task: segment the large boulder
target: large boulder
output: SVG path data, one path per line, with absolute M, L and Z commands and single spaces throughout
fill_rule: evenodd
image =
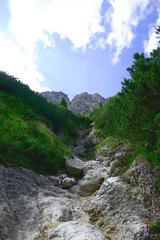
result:
M 69 177 L 65 178 L 62 180 L 62 184 L 63 188 L 69 188 L 76 184 L 76 182 L 74 178 L 67 178 Z
M 65 163 L 66 172 L 70 175 L 72 176 L 79 177 L 82 175 L 84 166 L 86 164 L 83 161 L 76 157 L 73 158 L 75 159 L 67 159 Z
M 104 166 L 103 165 L 98 163 L 95 161 L 89 161 L 89 162 L 85 164 L 83 171 L 84 176 L 83 177 L 78 183 L 78 184 L 72 187 L 71 190 L 72 192 L 76 192 L 77 193 L 81 196 L 90 196 L 100 188 L 105 178 L 106 179 L 108 176 L 108 169 Z
M 106 238 L 102 235 L 101 231 L 96 228 L 92 225 L 86 222 L 71 221 L 73 222 L 68 222 L 59 224 L 55 229 L 53 228 L 50 229 L 46 238 L 46 240 L 53 240 L 51 239 L 58 240 L 105 240 Z

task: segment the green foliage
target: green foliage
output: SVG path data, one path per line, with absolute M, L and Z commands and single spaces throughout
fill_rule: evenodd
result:
M 43 118 L 40 119 L 30 108 L 23 109 L 27 107 L 24 102 L 17 98 L 4 93 L 0 92 L 0 137 L 0 162 L 6 166 L 21 166 L 34 169 L 35 171 L 45 173 L 53 173 L 57 172 L 59 168 L 63 165 L 65 160 L 65 156 L 72 156 L 71 152 L 65 147 L 61 140 L 54 135 L 49 130 L 46 126 Z M 25 109 L 27 114 L 27 120 L 24 114 Z M 41 119 L 43 123 L 39 123 Z
M 64 145 L 64 140 L 57 137 L 55 133 L 59 136 L 63 136 L 66 142 L 73 140 L 78 136 L 77 132 L 80 128 L 88 126 L 90 123 L 89 119 L 81 116 L 76 116 L 65 108 L 61 106 L 57 106 L 49 102 L 40 95 L 32 91 L 25 85 L 21 83 L 14 78 L 0 71 L 0 146 L 0 163 L 6 166 L 20 166 L 30 168 L 38 172 L 45 173 L 55 173 L 63 166 L 66 156 L 72 156 L 72 154 Z
M 108 147 L 106 148 L 113 149 L 114 149 L 123 142 L 124 144 L 125 142 L 124 138 L 122 142 L 122 139 L 109 136 L 106 137 L 104 137 L 96 146 L 94 150 L 88 157 L 89 161 L 91 159 L 93 159 L 100 149 L 106 145 Z
M 117 94 L 117 95 L 110 99 L 110 101 L 100 108 L 97 109 L 91 113 L 91 117 L 95 124 L 96 129 L 98 129 L 102 136 L 111 136 L 125 138 L 129 139 L 132 143 L 139 143 L 139 153 L 142 151 L 155 167 L 159 168 L 160 166 L 160 96 L 160 48 L 157 48 L 157 50 L 153 50 L 149 57 L 145 57 L 144 53 L 140 54 L 136 53 L 134 56 L 134 60 L 132 66 L 128 70 L 130 74 L 131 78 L 129 79 L 124 79 L 121 92 Z
M 65 98 L 63 96 L 59 103 L 59 106 L 63 106 L 61 107 L 67 108 L 67 104 Z
M 38 93 L 36 93 L 30 90 L 29 87 L 23 84 L 12 76 L 10 76 L 3 72 L 0 72 L 0 91 L 11 95 L 18 98 L 21 102 L 25 102 L 25 106 L 27 106 L 28 111 L 32 111 L 33 114 L 37 114 L 38 117 L 42 119 L 42 117 L 47 125 L 47 126 L 51 127 L 53 131 L 57 134 L 61 134 L 63 133 L 66 138 L 71 140 L 76 138 L 78 136 L 77 133 L 77 129 L 85 127 L 90 124 L 90 119 L 79 116 L 74 115 L 71 111 L 67 110 L 65 107 L 57 106 L 53 103 L 49 102 L 42 96 Z M 29 116 L 27 112 L 23 111 L 24 116 L 27 118 L 31 117 L 31 113 Z
M 159 233 L 160 235 L 160 221 L 156 220 L 153 224 L 151 228 L 151 230 L 155 233 Z

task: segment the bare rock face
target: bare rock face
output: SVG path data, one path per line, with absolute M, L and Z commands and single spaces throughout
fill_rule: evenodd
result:
M 71 191 L 77 193 L 81 196 L 87 197 L 85 196 L 90 196 L 99 189 L 104 181 L 108 176 L 108 169 L 104 166 L 96 161 L 90 161 L 86 163 L 83 170 L 84 177 L 80 180 L 78 181 L 77 185 L 73 186 L 71 189 Z
M 110 99 L 108 98 L 104 99 L 101 95 L 97 94 L 99 93 L 95 94 L 82 93 L 75 96 L 72 101 L 69 100 L 68 95 L 62 92 L 47 91 L 41 93 L 47 100 L 51 101 L 56 104 L 58 104 L 63 97 L 65 98 L 69 111 L 70 110 L 76 114 L 87 114 L 94 110 L 96 108 L 102 105 Z
M 80 177 L 82 175 L 84 166 L 84 162 L 77 157 L 73 158 L 75 159 L 67 159 L 65 164 L 66 166 L 65 165 L 66 169 L 66 172 L 70 175 L 77 177 Z
M 104 104 L 108 99 L 103 98 L 103 97 L 98 94 L 89 94 L 85 92 L 86 93 L 82 93 L 75 96 L 71 102 L 71 104 L 69 108 L 72 111 L 77 114 L 87 114 L 91 112 L 96 108 Z
M 67 94 L 64 93 L 60 91 L 61 92 L 47 91 L 45 92 L 40 93 L 46 98 L 47 98 L 47 100 L 52 102 L 56 104 L 58 104 L 63 97 L 65 98 L 63 99 L 65 99 L 68 106 L 70 105 L 70 101 Z
M 77 145 L 73 150 L 75 155 L 84 160 L 85 161 L 88 156 L 94 152 L 96 145 L 100 142 L 101 138 L 97 136 L 95 131 L 94 124 L 92 123 L 89 129 L 81 132 L 79 140 L 77 141 Z
M 131 154 L 130 148 L 128 143 L 121 143 L 114 147 L 110 147 L 110 139 L 108 139 L 105 145 L 100 148 L 95 157 L 96 160 L 100 162 L 107 167 L 110 167 L 110 176 L 117 176 L 122 174 L 123 172 L 124 167 L 125 169 L 126 163 L 128 158 Z
M 52 230 L 49 232 L 48 231 L 47 238 L 45 239 L 49 240 L 53 239 L 58 240 L 105 240 L 105 238 L 101 232 L 92 225 L 86 222 L 85 222 L 71 221 L 73 222 L 68 222 L 59 224 L 55 229 L 53 233 Z
M 148 227 L 144 220 L 147 213 L 142 203 L 136 199 L 132 197 L 132 194 L 129 186 L 122 181 L 119 177 L 111 177 L 106 180 L 103 184 L 101 188 L 96 192 L 91 201 L 92 207 L 90 206 L 91 215 L 91 219 L 94 221 L 97 226 L 101 226 L 105 234 L 108 238 L 117 240 L 121 239 L 128 240 L 135 240 L 133 239 L 140 240 L 149 239 L 149 232 Z
M 13 169 L 15 168 L 5 169 L 4 167 L 0 167 L 0 202 L 1 200 L 0 209 L 0 239 L 9 240 L 18 240 L 25 239 L 30 240 L 37 239 L 43 230 L 56 221 L 67 221 L 71 218 L 70 213 L 70 206 L 72 206 L 72 195 L 61 188 L 56 187 L 53 183 L 51 183 L 47 177 L 40 176 L 28 170 L 22 169 Z
M 4 167 L 0 167 L 0 202 L 1 200 L 0 209 L 0 239 L 3 240 L 42 240 L 49 239 L 66 240 L 73 239 L 77 240 L 79 239 L 83 240 L 90 239 L 96 240 L 99 239 L 103 240 L 105 239 L 100 230 L 88 222 L 88 215 L 83 210 L 78 195 L 70 193 L 69 191 L 56 186 L 57 184 L 57 178 L 40 176 L 28 170 L 22 169 L 16 169 L 12 168 L 6 169 Z
M 76 182 L 74 178 L 67 178 L 69 177 L 65 178 L 62 180 L 62 184 L 63 188 L 69 188 L 76 184 Z
M 156 188 L 154 184 L 156 177 L 152 167 L 151 168 L 150 164 L 143 159 L 142 156 L 140 156 L 136 158 L 131 167 L 126 173 L 124 177 L 127 182 L 132 186 L 135 191 L 137 195 L 137 198 L 141 199 L 146 207 L 150 208 L 153 211 L 156 218 L 160 219 L 160 195 Z

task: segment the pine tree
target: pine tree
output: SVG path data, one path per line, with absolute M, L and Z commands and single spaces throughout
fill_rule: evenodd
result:
M 59 103 L 59 106 L 63 106 L 63 107 L 67 108 L 67 104 L 65 98 L 63 96 Z

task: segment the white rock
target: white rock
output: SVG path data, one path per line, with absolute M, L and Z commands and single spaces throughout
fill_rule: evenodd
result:
M 76 182 L 74 178 L 65 178 L 62 180 L 62 184 L 63 188 L 69 188 L 73 186 L 73 184 L 74 186 Z
M 98 229 L 94 226 L 86 222 L 70 221 L 72 222 L 60 223 L 54 230 L 50 229 L 50 230 L 48 233 L 46 240 L 53 240 L 51 239 L 58 240 L 104 240 L 106 239 Z
M 83 161 L 76 157 L 73 158 L 75 159 L 67 159 L 65 163 L 66 167 L 66 169 L 67 173 L 76 177 L 80 177 L 78 176 L 82 175 L 84 166 L 85 164 Z

